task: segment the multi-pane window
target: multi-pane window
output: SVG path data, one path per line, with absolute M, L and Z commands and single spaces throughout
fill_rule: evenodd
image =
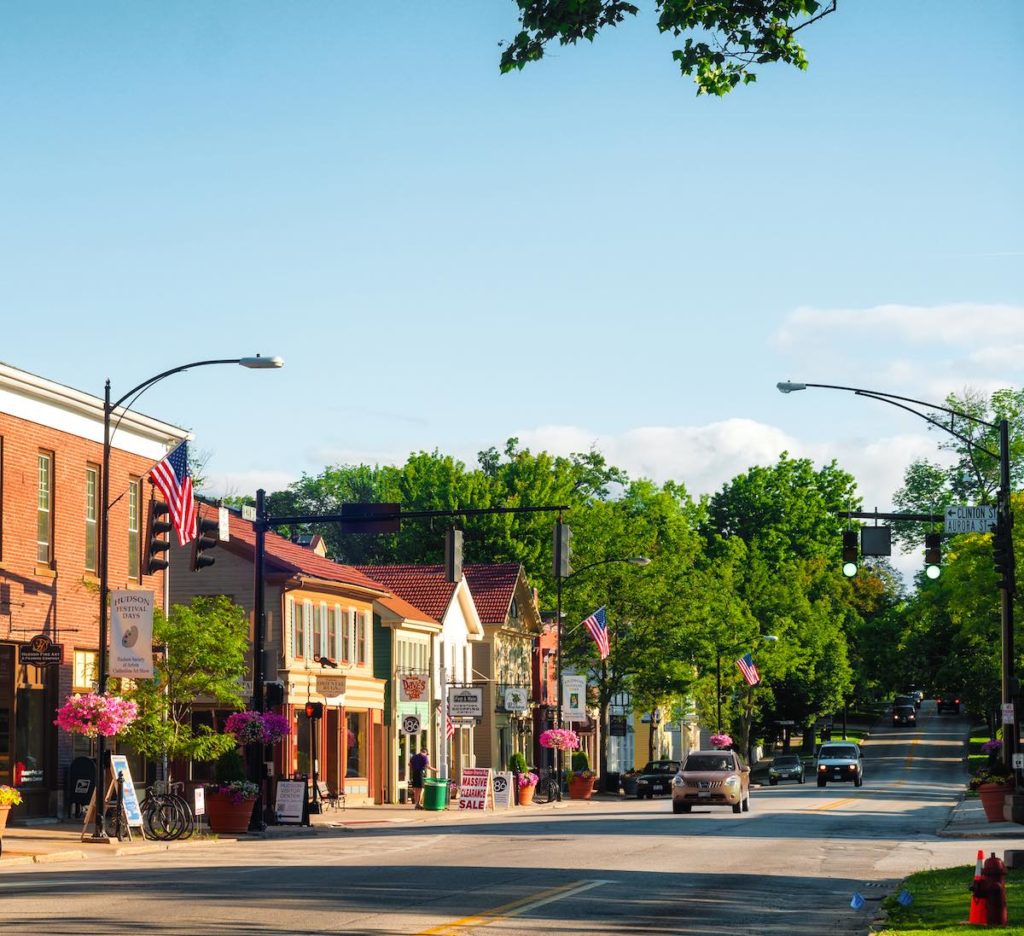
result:
M 142 486 L 140 478 L 130 478 L 128 486 L 128 574 L 130 578 L 137 579 L 141 578 L 140 557 L 141 535 L 141 508 Z
M 341 659 L 346 662 L 354 661 L 352 644 L 353 634 L 353 623 L 354 611 L 348 609 L 343 620 L 343 642 Z
M 328 651 L 327 655 L 336 660 L 340 659 L 340 634 L 341 610 L 340 606 L 335 605 L 330 610 L 327 627 L 327 639 Z
M 321 602 L 314 616 L 313 625 L 313 637 L 312 641 L 313 655 L 321 657 L 327 655 L 324 645 L 324 640 L 326 629 L 326 603 Z
M 365 614 L 356 612 L 355 619 L 355 641 L 356 657 L 355 662 L 361 665 L 366 663 L 366 637 L 367 631 Z
M 96 682 L 98 670 L 97 661 L 98 652 L 89 650 L 74 650 L 73 690 L 93 691 Z
M 292 656 L 295 658 L 302 658 L 305 653 L 305 631 L 303 609 L 302 605 L 290 600 L 288 603 L 290 622 L 291 620 L 292 646 Z
M 37 462 L 38 468 L 37 491 L 37 562 L 48 565 L 52 563 L 53 534 L 53 454 L 46 452 L 39 452 Z
M 99 469 L 94 465 L 87 465 L 85 475 L 85 553 L 84 566 L 87 571 L 95 573 L 98 569 L 98 508 L 99 492 L 98 487 Z
M 316 620 L 313 611 L 313 602 L 308 600 L 303 602 L 302 610 L 303 618 L 303 631 L 305 639 L 305 656 L 311 660 L 314 654 L 319 652 L 315 647 L 313 641 L 313 632 L 316 626 Z

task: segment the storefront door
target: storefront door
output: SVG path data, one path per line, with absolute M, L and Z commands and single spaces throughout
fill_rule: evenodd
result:
M 0 645 L 0 784 L 13 785 L 14 745 L 14 723 L 13 714 L 15 693 L 14 692 L 14 656 L 16 648 L 12 645 Z

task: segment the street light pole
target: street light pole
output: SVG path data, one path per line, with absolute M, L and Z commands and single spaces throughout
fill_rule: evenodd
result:
M 997 530 L 1010 541 L 1013 519 L 1010 497 L 1010 466 L 1008 421 L 1005 417 L 994 423 L 961 411 L 908 397 L 854 387 L 814 383 L 779 382 L 776 387 L 782 394 L 810 388 L 817 388 L 841 390 L 888 403 L 915 415 L 961 441 L 967 446 L 998 460 L 1000 485 L 997 494 Z M 1013 652 L 1014 642 L 1013 600 L 1015 585 L 1011 568 L 1000 583 L 1001 660 L 1001 700 L 1004 705 L 1013 703 L 1014 678 L 1013 674 L 1014 656 Z M 928 415 L 917 410 L 915 406 L 936 410 L 997 431 L 999 438 L 999 453 L 977 443 Z M 1013 756 L 1019 745 L 1019 715 L 1015 705 L 1010 737 L 1004 737 L 1002 752 L 1003 765 L 1009 771 L 1013 771 Z
M 143 381 L 112 403 L 110 379 L 106 379 L 103 409 L 103 443 L 101 465 L 101 487 L 99 529 L 99 563 L 98 666 L 97 689 L 100 695 L 105 694 L 107 685 L 108 599 L 109 595 L 108 542 L 110 495 L 109 477 L 113 434 L 124 417 L 144 391 L 167 377 L 196 367 L 223 364 L 237 364 L 250 369 L 275 369 L 284 365 L 280 357 L 256 357 L 198 361 L 172 368 Z M 97 739 L 97 754 L 95 799 L 96 809 L 92 841 L 108 841 L 105 825 L 104 781 L 105 737 L 100 734 Z M 115 424 L 111 425 L 113 413 L 119 408 L 123 409 Z

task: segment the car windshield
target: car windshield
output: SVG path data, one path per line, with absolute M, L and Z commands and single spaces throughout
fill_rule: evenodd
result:
M 852 759 L 856 758 L 857 754 L 856 748 L 852 746 L 838 746 L 834 747 L 822 748 L 819 756 L 823 758 L 848 758 Z
M 895 710 L 899 713 L 905 714 L 914 710 L 914 706 L 906 705 L 899 705 L 901 706 L 896 706 Z
M 689 771 L 718 771 L 735 770 L 735 765 L 732 757 L 728 756 L 709 754 L 695 754 L 688 756 L 683 769 Z
M 793 767 L 798 766 L 800 762 L 798 757 L 794 755 L 795 756 L 780 756 L 775 758 L 774 765 L 778 767 Z
M 648 763 L 644 770 L 644 773 L 653 774 L 674 774 L 679 768 L 679 761 L 656 761 Z

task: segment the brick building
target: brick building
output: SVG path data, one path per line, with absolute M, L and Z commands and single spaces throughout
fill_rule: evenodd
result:
M 18 785 L 25 801 L 15 815 L 47 816 L 60 814 L 65 774 L 73 757 L 90 755 L 89 741 L 60 732 L 53 724 L 56 709 L 72 691 L 89 691 L 95 685 L 98 642 L 98 579 L 103 416 L 103 399 L 0 363 L 0 783 Z M 157 604 L 164 607 L 165 574 L 143 575 L 145 522 L 153 489 L 145 478 L 152 465 L 187 436 L 187 431 L 130 411 L 120 418 L 111 440 L 108 575 L 110 588 L 141 588 L 155 591 Z M 63 662 L 38 667 L 21 662 L 21 648 L 39 636 L 62 648 Z

